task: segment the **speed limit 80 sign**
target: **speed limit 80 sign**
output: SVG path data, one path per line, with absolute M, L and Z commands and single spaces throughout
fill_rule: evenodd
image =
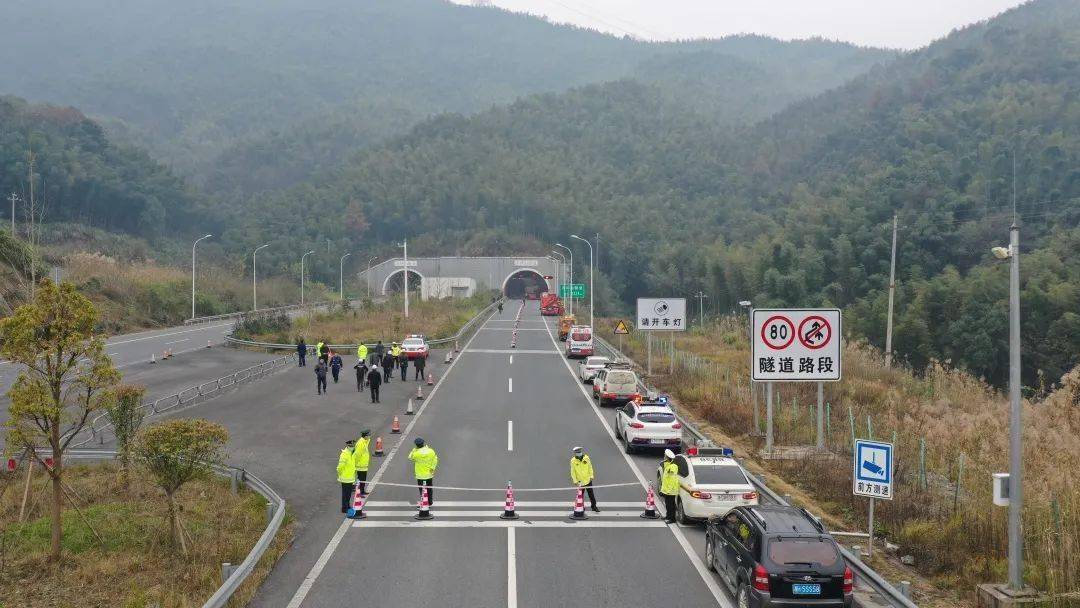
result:
M 841 377 L 841 311 L 837 309 L 754 309 L 752 314 L 753 338 L 751 368 L 752 378 L 756 381 L 839 381 Z

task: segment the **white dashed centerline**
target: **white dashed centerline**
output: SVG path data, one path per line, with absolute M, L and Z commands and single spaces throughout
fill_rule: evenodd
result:
M 507 447 L 508 451 L 513 451 L 513 420 L 509 420 L 507 426 Z
M 512 377 L 508 379 L 508 392 L 512 393 L 513 391 L 513 384 Z

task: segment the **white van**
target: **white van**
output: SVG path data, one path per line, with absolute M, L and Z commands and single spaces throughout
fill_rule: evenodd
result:
M 585 358 L 593 355 L 594 351 L 592 330 L 590 326 L 576 325 L 571 327 L 566 342 L 566 354 L 567 358 Z

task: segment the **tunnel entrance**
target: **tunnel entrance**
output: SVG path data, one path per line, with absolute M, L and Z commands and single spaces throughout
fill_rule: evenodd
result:
M 506 297 L 510 299 L 518 299 L 534 293 L 534 299 L 539 299 L 540 294 L 548 291 L 548 286 L 546 281 L 542 275 L 534 270 L 519 270 L 508 276 L 503 285 L 503 292 Z
M 414 270 L 398 270 L 388 276 L 384 283 L 383 292 L 384 295 L 399 294 L 403 291 L 404 286 L 403 282 L 406 275 L 408 276 L 408 283 L 410 298 L 419 296 L 421 294 L 422 276 Z

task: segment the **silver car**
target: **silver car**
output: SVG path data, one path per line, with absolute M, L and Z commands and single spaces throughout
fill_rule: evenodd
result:
M 590 384 L 593 380 L 599 370 L 603 369 L 610 360 L 608 357 L 600 356 L 591 356 L 579 363 L 579 378 L 583 384 Z

